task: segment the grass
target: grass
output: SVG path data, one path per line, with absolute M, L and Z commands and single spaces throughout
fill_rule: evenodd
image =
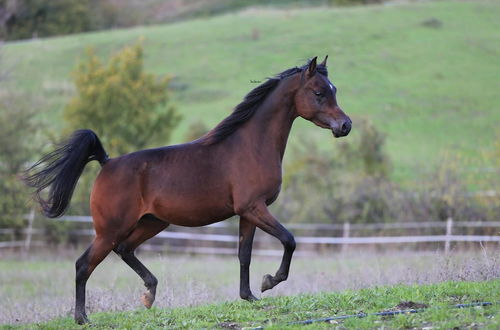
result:
M 197 307 L 185 308 L 140 310 L 131 312 L 107 313 L 98 313 L 91 316 L 92 328 L 106 328 L 149 329 L 162 328 L 181 329 L 222 328 L 250 328 L 262 326 L 268 329 L 281 329 L 290 322 L 348 314 L 372 313 L 391 309 L 403 302 L 417 302 L 427 304 L 430 308 L 422 313 L 389 317 L 369 316 L 365 318 L 353 318 L 328 324 L 317 323 L 310 326 L 294 325 L 286 328 L 329 328 L 339 326 L 343 328 L 359 329 L 386 328 L 417 328 L 430 327 L 434 328 L 477 327 L 495 329 L 500 325 L 499 316 L 500 308 L 498 302 L 492 306 L 463 309 L 447 309 L 451 305 L 476 301 L 485 301 L 496 302 L 500 301 L 500 279 L 481 282 L 446 282 L 438 284 L 418 286 L 399 285 L 391 287 L 384 286 L 356 291 L 349 290 L 338 293 L 324 293 L 286 297 L 266 298 L 254 303 L 249 303 L 240 301 L 206 305 Z M 34 324 L 22 327 L 35 329 L 74 328 L 78 329 L 71 318 L 62 318 L 45 323 Z
M 251 285 L 256 295 L 262 297 L 262 313 L 274 313 L 269 308 L 264 306 L 276 304 L 275 316 L 281 321 L 345 314 L 362 311 L 369 312 L 394 307 L 401 300 L 410 300 L 434 304 L 439 302 L 444 305 L 451 301 L 421 299 L 417 285 L 425 285 L 451 281 L 490 282 L 500 277 L 500 260 L 493 250 L 486 249 L 481 253 L 458 252 L 447 256 L 437 253 L 408 252 L 374 253 L 363 250 L 346 254 L 320 255 L 316 258 L 294 258 L 289 279 L 263 295 L 258 292 L 262 275 L 275 272 L 279 264 L 279 258 L 253 258 L 251 269 Z M 87 291 L 87 307 L 89 315 L 101 325 L 127 327 L 126 322 L 130 322 L 138 327 L 152 322 L 156 314 L 166 316 L 173 312 L 176 316 L 176 326 L 189 321 L 188 313 L 202 317 L 201 311 L 222 310 L 228 306 L 240 308 L 243 315 L 250 315 L 256 312 L 244 303 L 230 303 L 238 300 L 239 276 L 239 266 L 236 256 L 227 258 L 208 256 L 158 256 L 146 254 L 139 257 L 157 277 L 159 281 L 155 310 L 145 312 L 139 298 L 144 289 L 140 280 L 118 257 L 111 255 L 97 268 L 88 282 Z M 54 261 L 54 255 L 36 254 L 24 258 L 17 254 L 4 256 L 0 262 L 0 297 L 0 324 L 20 325 L 35 322 L 45 322 L 58 318 L 71 317 L 73 313 L 74 275 L 74 260 L 81 251 L 62 251 Z M 453 301 L 456 303 L 480 300 L 495 292 L 477 283 L 473 294 Z M 402 295 L 396 299 L 390 295 L 391 289 L 378 286 L 413 286 L 416 295 Z M 328 308 L 315 310 L 313 299 L 332 299 Z M 362 297 L 370 292 L 378 292 L 378 302 Z M 214 314 L 206 314 L 205 322 L 214 323 Z M 290 308 L 285 319 L 279 318 L 284 308 Z M 59 323 L 71 325 L 70 320 L 53 322 L 54 328 Z M 350 294 L 353 300 L 338 303 L 336 299 L 345 299 Z M 259 322 L 270 317 L 254 319 Z M 348 293 L 337 294 L 346 290 L 353 290 Z M 365 293 L 358 297 L 357 290 Z M 353 306 L 359 303 L 360 307 L 356 310 Z M 125 311 L 129 312 L 118 314 L 110 313 Z M 249 322 L 240 320 L 234 322 L 245 322 L 247 327 Z M 300 306 L 301 301 L 310 301 Z M 144 323 L 140 318 L 149 318 Z
M 94 47 L 100 55 L 105 56 L 144 36 L 147 69 L 158 74 L 174 74 L 174 102 L 185 118 L 174 136 L 174 142 L 182 142 L 190 123 L 201 119 L 211 127 L 224 118 L 254 85 L 250 80 L 259 80 L 290 67 L 303 64 L 308 57 L 330 55 L 330 77 L 339 89 L 338 98 L 345 111 L 356 118 L 365 117 L 374 122 L 377 128 L 387 134 L 387 148 L 394 165 L 394 178 L 400 181 L 419 181 L 448 157 L 460 155 L 459 166 L 464 173 L 496 166 L 492 153 L 500 132 L 497 124 L 500 120 L 499 80 L 500 68 L 498 57 L 500 50 L 500 4 L 494 1 L 440 1 L 430 2 L 344 8 L 274 9 L 248 9 L 237 13 L 170 24 L 84 34 L 24 42 L 7 43 L 3 48 L 4 66 L 12 68 L 10 87 L 34 97 L 48 133 L 59 132 L 63 126 L 61 115 L 64 105 L 73 94 L 70 74 L 87 47 Z M 334 145 L 330 133 L 302 120 L 297 120 L 290 144 L 299 144 L 301 139 L 313 139 L 327 151 Z M 494 173 L 479 173 L 483 176 L 494 176 Z

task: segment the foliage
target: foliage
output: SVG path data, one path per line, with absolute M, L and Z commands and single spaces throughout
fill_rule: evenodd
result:
M 143 57 L 143 46 L 139 43 L 133 46 L 126 47 L 118 53 L 112 56 L 107 64 L 101 62 L 92 50 L 88 50 L 86 59 L 81 62 L 74 73 L 74 78 L 77 94 L 67 105 L 64 111 L 64 116 L 66 123 L 66 133 L 82 128 L 89 128 L 95 131 L 101 140 L 106 151 L 113 157 L 149 147 L 167 144 L 172 132 L 180 120 L 180 116 L 170 104 L 170 97 L 167 92 L 171 77 L 163 77 L 159 78 L 152 74 L 144 72 Z M 72 212 L 80 214 L 88 214 L 88 197 L 90 193 L 91 182 L 95 179 L 98 168 L 98 164 L 92 164 L 85 169 L 84 174 L 80 180 L 72 205 Z
M 28 208 L 29 192 L 18 177 L 20 172 L 24 169 L 25 164 L 30 161 L 37 146 L 35 135 L 38 129 L 36 122 L 33 119 L 34 111 L 29 108 L 29 104 L 21 99 L 20 97 L 6 91 L 0 102 L 0 202 L 0 227 L 18 227 L 23 225 L 24 221 L 22 215 L 28 213 Z
M 90 128 L 97 133 L 106 149 L 111 155 L 120 155 L 160 143 L 165 144 L 169 139 L 172 131 L 179 121 L 180 117 L 173 107 L 169 105 L 169 97 L 167 90 L 170 81 L 170 77 L 157 78 L 152 74 L 144 73 L 143 56 L 143 48 L 141 44 L 126 47 L 120 52 L 112 56 L 108 64 L 103 64 L 91 49 L 87 54 L 87 60 L 81 62 L 74 74 L 77 95 L 73 98 L 65 108 L 64 117 L 67 124 L 67 130 L 72 131 L 79 128 Z
M 498 205 L 490 202 L 483 203 L 468 191 L 463 177 L 459 175 L 460 162 L 451 158 L 443 160 L 442 165 L 431 174 L 427 180 L 421 181 L 419 185 L 405 188 L 390 179 L 390 162 L 385 150 L 385 137 L 369 121 L 354 118 L 355 126 L 352 135 L 342 141 L 334 141 L 337 148 L 325 152 L 318 149 L 316 145 L 304 139 L 300 148 L 294 148 L 292 160 L 285 163 L 283 191 L 274 208 L 275 213 L 280 219 L 292 222 L 376 223 L 397 221 L 401 222 L 430 221 L 445 220 L 450 217 L 458 221 L 486 221 L 495 219 L 498 215 Z
M 393 185 L 389 180 L 389 161 L 385 152 L 383 135 L 368 120 L 354 119 L 356 129 L 359 133 L 349 137 L 343 141 L 333 141 L 339 148 L 326 152 L 322 152 L 313 144 L 304 139 L 303 146 L 294 150 L 293 161 L 286 163 L 284 181 L 284 187 L 277 211 L 283 219 L 294 221 L 355 222 L 383 222 L 393 218 L 388 207 L 388 201 L 385 197 L 392 194 L 394 189 Z
M 38 146 L 35 137 L 39 128 L 38 124 L 33 118 L 35 113 L 33 109 L 30 100 L 5 88 L 0 88 L 0 95 L 0 197 L 0 228 L 10 227 L 12 228 L 21 227 L 24 223 L 23 215 L 28 213 L 28 201 L 29 192 L 19 179 L 18 175 L 24 168 L 25 164 L 31 160 L 32 154 Z M 0 73 L 0 87 L 5 87 L 8 76 L 3 67 Z
M 310 0 L 306 2 L 299 0 L 214 0 L 210 1 L 196 0 L 167 1 L 161 0 L 11 0 L 0 0 L 0 37 L 10 40 L 25 39 L 35 37 L 42 37 L 116 28 L 155 24 L 183 20 L 192 18 L 212 16 L 256 6 L 291 6 L 289 7 L 326 5 L 354 5 L 381 2 L 380 0 Z
M 90 0 L 18 0 L 14 1 L 4 0 L 0 4 L 0 11 L 3 11 L 6 16 L 3 28 L 3 37 L 8 40 L 24 39 L 35 37 L 45 37 L 54 35 L 69 34 L 91 30 L 91 21 Z M 0 37 L 2 37 L 2 32 L 0 29 Z

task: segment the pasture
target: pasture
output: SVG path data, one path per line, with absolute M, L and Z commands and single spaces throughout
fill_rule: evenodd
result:
M 394 166 L 393 177 L 401 182 L 414 182 L 424 177 L 442 162 L 452 157 L 449 150 L 458 157 L 460 170 L 465 174 L 480 175 L 486 184 L 496 174 L 486 170 L 496 166 L 492 155 L 499 132 L 491 123 L 500 121 L 498 88 L 499 61 L 499 3 L 495 1 L 443 1 L 343 8 L 273 9 L 247 9 L 237 13 L 170 24 L 99 32 L 47 39 L 8 43 L 3 48 L 3 62 L 6 68 L 13 68 L 9 82 L 15 90 L 33 95 L 40 118 L 49 130 L 60 130 L 63 125 L 61 115 L 65 104 L 74 93 L 70 74 L 88 46 L 104 57 L 143 37 L 147 70 L 159 74 L 171 74 L 175 77 L 172 86 L 175 104 L 185 118 L 174 135 L 174 142 L 182 142 L 190 124 L 199 120 L 212 127 L 227 115 L 255 85 L 250 81 L 259 80 L 293 66 L 301 65 L 307 57 L 330 55 L 330 78 L 337 86 L 340 105 L 354 118 L 368 118 L 387 136 L 387 147 Z M 315 129 L 306 121 L 297 121 L 291 137 L 292 146 L 305 137 L 328 150 L 334 146 L 330 132 Z
M 159 279 L 157 299 L 151 311 L 144 310 L 139 298 L 144 289 L 140 280 L 116 255 L 110 255 L 95 271 L 88 284 L 88 309 L 90 317 L 100 327 L 129 327 L 136 328 L 166 326 L 176 328 L 210 327 L 225 322 L 236 322 L 240 326 L 252 326 L 276 324 L 303 319 L 364 312 L 375 312 L 394 307 L 401 301 L 413 301 L 436 306 L 481 301 L 499 301 L 500 259 L 494 250 L 485 249 L 479 252 L 458 252 L 447 255 L 437 252 L 404 252 L 378 253 L 360 250 L 342 254 L 320 255 L 316 258 L 295 257 L 289 279 L 261 296 L 262 300 L 254 305 L 238 300 L 239 265 L 236 256 L 229 257 L 141 254 L 141 258 Z M 80 251 L 60 250 L 54 261 L 54 254 L 35 253 L 26 257 L 16 254 L 5 255 L 0 262 L 0 297 L 0 323 L 14 325 L 57 319 L 41 327 L 73 327 L 72 315 L 74 288 L 74 260 Z M 419 322 L 434 322 L 445 327 L 483 322 L 487 324 L 498 324 L 498 319 L 490 319 L 491 311 L 498 310 L 498 306 L 457 312 L 434 311 L 426 316 L 396 317 L 388 327 L 424 324 Z M 254 257 L 251 268 L 251 285 L 257 294 L 262 275 L 274 269 L 279 262 L 278 258 Z M 378 318 L 370 318 L 346 321 L 345 325 L 351 327 L 370 327 Z M 425 285 L 443 283 L 436 286 Z
M 270 75 L 304 63 L 309 57 L 329 55 L 329 77 L 337 87 L 339 104 L 354 120 L 351 142 L 361 137 L 355 122 L 367 119 L 384 135 L 392 169 L 389 179 L 413 192 L 430 180 L 441 166 L 451 164 L 470 191 L 461 192 L 457 205 L 477 189 L 489 194 L 481 203 L 491 205 L 491 212 L 482 218 L 470 211 L 468 222 L 496 220 L 498 185 L 499 112 L 500 3 L 492 0 L 464 1 L 440 1 L 390 2 L 383 5 L 346 7 L 276 8 L 248 8 L 238 12 L 174 23 L 6 43 L 1 48 L 2 65 L 9 74 L 0 97 L 14 91 L 36 107 L 43 133 L 35 139 L 40 143 L 40 152 L 66 128 L 62 116 L 65 105 L 75 93 L 71 74 L 89 46 L 104 59 L 124 46 L 143 40 L 146 70 L 157 75 L 172 75 L 172 98 L 183 119 L 174 133 L 172 143 L 184 142 L 192 124 L 204 123 L 209 129 L 226 117 L 248 92 Z M 375 328 L 434 328 L 475 327 L 497 329 L 500 325 L 500 257 L 497 245 L 482 245 L 474 250 L 465 245 L 451 245 L 451 251 L 413 251 L 409 248 L 387 250 L 370 245 L 339 251 L 320 249 L 307 256 L 299 254 L 293 259 L 289 279 L 263 294 L 259 292 L 262 275 L 276 271 L 280 258 L 254 254 L 250 271 L 251 289 L 261 300 L 255 303 L 241 302 L 238 295 L 240 267 L 237 256 L 207 256 L 139 251 L 140 258 L 159 280 L 155 306 L 146 311 L 139 299 L 144 290 L 141 279 L 113 253 L 96 268 L 87 285 L 87 309 L 93 327 L 100 328 L 281 328 L 289 322 L 322 317 L 393 310 L 410 301 L 428 305 L 429 309 L 423 313 L 390 317 L 371 316 L 315 325 L 310 327 Z M 0 249 L 0 328 L 78 328 L 74 322 L 75 261 L 84 249 L 72 250 L 70 236 L 63 236 L 64 224 L 53 222 L 52 233 L 41 226 L 38 232 L 54 239 L 53 248 L 41 248 L 28 254 Z M 295 151 L 313 146 L 326 153 L 339 146 L 328 130 L 320 130 L 304 120 L 297 120 L 290 136 L 289 154 L 285 158 L 284 169 L 291 168 Z M 285 199 L 284 203 L 297 203 L 299 222 L 318 221 L 308 212 L 305 201 Z M 450 311 L 448 305 L 488 301 L 495 305 Z M 450 219 L 446 236 L 461 234 L 451 230 L 451 214 L 430 213 L 428 221 Z M 325 194 L 319 190 L 305 196 L 311 200 Z M 287 208 L 279 218 L 285 223 L 290 220 Z M 336 214 L 329 214 L 327 221 L 341 223 Z M 476 228 L 470 227 L 464 234 L 473 235 Z M 401 213 L 408 211 L 409 204 L 402 204 Z M 312 171 L 320 180 L 322 174 Z

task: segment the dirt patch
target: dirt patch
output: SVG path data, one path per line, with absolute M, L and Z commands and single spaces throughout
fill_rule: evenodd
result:
M 222 323 L 218 323 L 217 326 L 218 327 L 225 329 L 242 329 L 242 328 L 238 323 L 232 322 L 220 322 Z
M 391 308 L 385 310 L 382 312 L 392 312 L 406 310 L 414 310 L 428 308 L 429 306 L 428 304 L 415 302 L 411 301 L 400 301 L 398 304 Z
M 402 301 L 392 309 L 390 310 L 400 310 L 415 309 L 419 309 L 428 308 L 429 306 L 428 304 L 415 302 L 411 301 Z

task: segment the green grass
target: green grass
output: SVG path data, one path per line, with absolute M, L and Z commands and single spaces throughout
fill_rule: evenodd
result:
M 343 292 L 350 289 L 352 294 L 358 290 L 386 286 L 442 283 L 447 281 L 468 282 L 490 281 L 500 278 L 500 261 L 494 246 L 486 246 L 482 252 L 455 252 L 448 255 L 434 252 L 415 252 L 405 251 L 378 253 L 364 249 L 342 253 L 318 253 L 317 258 L 294 256 L 288 280 L 262 294 L 258 290 L 263 275 L 275 272 L 281 259 L 254 256 L 252 260 L 250 283 L 255 295 L 265 302 L 281 302 L 293 305 L 303 300 L 296 295 L 313 294 L 323 298 L 322 292 Z M 3 255 L 0 261 L 0 324 L 30 324 L 58 319 L 62 317 L 71 317 L 74 304 L 74 262 L 84 249 L 76 250 L 68 249 L 50 253 L 37 251 L 25 257 L 19 254 Z M 139 253 L 139 258 L 159 280 L 155 305 L 157 312 L 183 311 L 187 314 L 190 309 L 177 309 L 181 307 L 193 307 L 239 300 L 238 294 L 239 282 L 239 265 L 236 255 L 228 257 L 199 256 Z M 110 255 L 93 273 L 87 284 L 87 311 L 92 318 L 102 312 L 130 312 L 122 314 L 127 318 L 143 308 L 139 299 L 144 289 L 141 279 L 116 255 Z M 399 302 L 390 300 L 373 306 L 363 305 L 357 309 L 342 307 L 328 307 L 312 314 L 305 313 L 298 316 L 321 317 L 349 313 L 362 310 L 366 312 L 392 307 Z M 487 284 L 478 284 L 474 290 L 478 292 L 455 302 L 480 300 L 493 289 L 483 290 Z M 312 308 L 294 307 L 293 313 L 313 312 Z M 418 296 L 410 295 L 405 297 L 401 294 L 400 300 L 417 300 Z M 235 304 L 245 309 L 246 304 Z M 152 314 L 141 312 L 144 317 Z M 422 290 L 415 286 L 417 293 Z M 430 303 L 427 299 L 421 302 Z
M 430 308 L 422 313 L 389 317 L 369 316 L 365 318 L 354 318 L 338 321 L 334 324 L 325 324 L 319 323 L 306 327 L 298 325 L 286 328 L 330 328 L 336 326 L 354 329 L 371 329 L 375 327 L 400 328 L 414 328 L 431 327 L 436 328 L 475 327 L 495 329 L 500 325 L 499 317 L 500 305 L 497 303 L 489 307 L 479 307 L 463 309 L 447 309 L 450 305 L 481 301 L 500 302 L 500 279 L 483 282 L 447 282 L 433 285 L 381 287 L 336 293 L 325 293 L 263 299 L 254 303 L 240 301 L 186 308 L 139 310 L 131 312 L 107 313 L 99 313 L 91 315 L 92 329 L 100 328 L 152 329 L 159 328 L 192 329 L 234 327 L 251 327 L 263 326 L 269 329 L 281 329 L 290 322 L 341 315 L 363 313 L 373 313 L 393 308 L 403 301 L 409 301 L 428 304 Z M 34 324 L 22 327 L 35 329 L 78 328 L 71 318 L 63 318 L 44 323 Z
M 353 134 L 356 135 L 356 117 L 370 118 L 379 129 L 387 134 L 387 148 L 394 165 L 394 177 L 401 182 L 421 179 L 448 157 L 460 156 L 459 168 L 464 171 L 496 166 L 493 155 L 494 143 L 500 137 L 500 93 L 500 63 L 498 59 L 500 51 L 500 3 L 496 1 L 440 1 L 432 2 L 340 8 L 278 9 L 248 9 L 238 13 L 171 24 L 100 32 L 24 42 L 8 43 L 3 48 L 5 66 L 12 68 L 11 86 L 18 91 L 29 93 L 37 99 L 40 116 L 47 125 L 47 133 L 60 131 L 63 126 L 62 109 L 72 94 L 70 73 L 87 47 L 94 47 L 100 55 L 105 56 L 144 36 L 147 69 L 158 74 L 173 74 L 175 78 L 175 104 L 185 117 L 174 137 L 175 142 L 181 142 L 190 123 L 199 119 L 212 126 L 224 118 L 254 85 L 249 80 L 259 80 L 293 66 L 303 64 L 308 57 L 330 55 L 330 78 L 338 87 L 338 100 L 346 112 L 355 118 Z M 304 138 L 316 140 L 326 150 L 334 145 L 330 133 L 302 120 L 297 120 L 290 143 L 295 144 Z M 422 23 L 433 19 L 443 23 L 440 27 L 431 27 Z M 254 41 L 251 36 L 255 29 L 260 37 Z

